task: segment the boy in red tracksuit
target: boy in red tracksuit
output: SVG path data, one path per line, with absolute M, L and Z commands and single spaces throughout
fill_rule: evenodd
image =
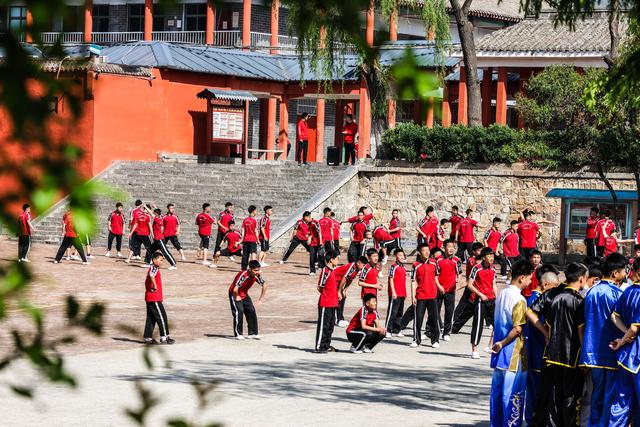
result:
M 399 248 L 397 245 L 397 241 L 389 232 L 385 226 L 381 224 L 375 227 L 372 233 L 375 245 L 379 250 L 379 257 L 382 265 L 386 265 L 387 263 L 389 253 L 393 253 L 395 249 Z
M 610 219 L 611 211 L 607 209 L 602 212 L 602 217 L 596 224 L 595 230 L 596 250 L 597 256 L 603 257 L 604 253 L 605 239 L 610 236 L 615 229 L 615 223 Z
M 162 217 L 163 225 L 164 242 L 166 246 L 170 242 L 173 246 L 180 254 L 182 258 L 182 261 L 186 261 L 185 255 L 178 237 L 180 233 L 181 223 L 179 217 L 175 213 L 175 205 L 170 202 L 167 206 L 167 213 Z
M 266 256 L 270 249 L 270 244 L 271 222 L 270 218 L 272 214 L 272 206 L 268 205 L 263 208 L 264 214 L 260 220 L 259 224 L 260 234 L 259 232 L 260 242 L 260 251 L 259 260 L 262 267 L 270 266 L 265 262 Z
M 335 212 L 332 211 L 331 214 L 332 227 L 333 249 L 340 256 L 340 236 L 341 222 L 335 218 Z
M 334 233 L 333 229 L 334 225 L 334 221 L 331 219 L 332 211 L 328 206 L 323 209 L 323 217 L 317 221 L 320 227 L 320 231 L 322 236 L 322 242 L 321 242 L 324 252 L 335 251 L 334 246 Z
M 425 243 L 429 243 L 431 240 L 433 235 L 437 232 L 438 224 L 439 224 L 437 216 L 435 214 L 435 210 L 433 206 L 428 206 L 425 212 L 425 217 L 420 220 L 417 224 L 416 228 L 417 234 L 417 244 Z
M 18 262 L 30 262 L 28 258 L 28 254 L 31 244 L 31 236 L 35 229 L 31 223 L 31 208 L 29 204 L 24 204 L 22 213 L 18 219 Z
M 244 219 L 242 223 L 242 248 L 241 269 L 246 271 L 249 261 L 257 259 L 259 235 L 259 230 L 258 222 L 256 218 L 256 206 L 252 205 L 248 209 L 249 216 Z
M 309 223 L 310 238 L 309 245 L 310 249 L 309 254 L 309 275 L 314 275 L 316 272 L 316 263 L 319 267 L 323 267 L 324 261 L 321 254 L 322 244 L 323 236 L 322 238 L 320 226 L 317 220 L 312 219 Z
M 126 221 L 123 211 L 123 203 L 118 202 L 114 211 L 109 214 L 108 219 L 108 231 L 109 229 L 107 244 L 107 251 L 105 255 L 107 257 L 111 257 L 111 251 L 114 238 L 116 241 L 116 249 L 118 258 L 122 257 L 121 251 L 122 243 L 122 238 Z
M 331 345 L 331 339 L 335 323 L 336 312 L 339 305 L 339 284 L 333 271 L 337 265 L 338 257 L 334 251 L 328 251 L 325 255 L 325 264 L 320 273 L 317 289 L 320 294 L 318 302 L 318 319 L 316 337 L 315 352 L 320 353 L 325 353 L 336 350 Z
M 158 325 L 161 344 L 174 344 L 175 340 L 169 336 L 169 330 L 168 319 L 163 304 L 163 289 L 160 268 L 163 258 L 162 254 L 155 252 L 151 257 L 151 264 L 148 270 L 145 281 L 145 287 L 146 319 L 144 331 L 144 340 L 145 344 L 158 344 L 153 338 L 153 331 L 156 324 Z
M 367 264 L 362 269 L 359 276 L 358 284 L 361 288 L 361 298 L 364 299 L 367 294 L 372 294 L 377 296 L 377 290 L 382 289 L 382 285 L 378 285 L 378 271 L 376 267 L 378 262 L 378 252 L 373 248 L 367 249 Z
M 308 139 L 308 125 L 307 121 L 309 116 L 307 112 L 304 112 L 299 120 L 298 119 L 297 126 L 296 139 L 297 143 L 296 148 L 295 159 L 299 164 L 303 164 L 307 165 Z
M 461 329 L 474 315 L 474 304 L 471 300 L 471 291 L 466 285 L 474 266 L 478 263 L 483 246 L 480 242 L 475 242 L 472 246 L 472 252 L 466 263 L 465 285 L 463 294 L 454 311 L 454 318 L 451 332 L 454 334 L 458 334 Z
M 305 211 L 302 216 L 302 218 L 297 221 L 293 228 L 289 246 L 279 263 L 284 264 L 296 248 L 301 244 L 307 251 L 311 251 L 308 243 L 310 234 L 309 228 L 309 224 L 312 220 L 310 211 Z
M 467 284 L 467 286 L 471 292 L 471 300 L 475 305 L 471 335 L 471 345 L 472 351 L 471 356 L 474 360 L 480 358 L 477 347 L 481 339 L 485 318 L 489 319 L 489 324 L 493 324 L 496 294 L 494 260 L 494 253 L 492 249 L 484 247 L 480 254 L 481 261 L 472 268 Z
M 518 232 L 518 225 L 519 223 L 516 219 L 510 222 L 510 228 L 503 233 L 499 242 L 501 246 L 502 250 L 501 258 L 503 259 L 503 263 L 501 265 L 501 274 L 504 278 L 507 274 L 507 267 L 510 269 L 514 262 L 520 259 L 520 255 L 519 244 L 520 240 Z
M 392 217 L 389 224 L 389 232 L 396 241 L 396 245 L 398 248 L 402 248 L 401 239 L 401 235 L 402 229 L 401 224 L 401 220 L 399 216 L 399 210 L 395 208 L 392 212 Z
M 386 329 L 380 325 L 379 316 L 377 309 L 377 299 L 375 295 L 368 293 L 364 299 L 364 304 L 352 318 L 346 330 L 347 337 L 352 345 L 350 352 L 358 354 L 363 352 L 368 353 L 372 353 L 374 347 L 386 336 Z
M 235 225 L 235 221 L 232 220 L 227 224 L 228 230 L 222 240 L 227 242 L 227 246 L 215 254 L 214 259 L 214 264 L 211 266 L 217 266 L 220 256 L 224 256 L 229 257 L 230 261 L 234 261 L 234 256 L 242 256 L 242 246 L 241 242 L 242 238 L 241 234 L 236 230 Z
M 171 265 L 170 270 L 177 270 L 176 261 L 168 250 L 164 242 L 163 226 L 162 213 L 161 209 L 157 208 L 154 211 L 154 216 L 152 225 L 154 242 L 153 240 L 150 251 L 153 253 L 159 251 L 163 256 Z
M 260 284 L 262 287 L 261 293 L 257 303 L 259 305 L 263 302 L 267 289 L 267 285 L 261 276 L 260 267 L 260 263 L 256 260 L 251 260 L 248 264 L 248 269 L 238 272 L 228 290 L 231 309 L 233 319 L 234 335 L 237 340 L 244 340 L 243 329 L 243 316 L 247 318 L 249 338 L 254 339 L 260 339 L 261 337 L 258 333 L 258 320 L 255 308 L 251 298 L 248 293 L 251 287 L 256 283 Z
M 450 336 L 452 328 L 455 303 L 455 296 L 458 278 L 461 273 L 461 260 L 455 255 L 456 249 L 454 241 L 447 239 L 444 243 L 444 248 L 445 254 L 437 260 L 437 265 L 439 273 L 438 280 L 444 291 L 437 296 L 437 309 L 439 317 L 438 319 L 441 328 L 444 341 L 450 341 Z M 444 306 L 444 323 L 440 315 L 443 304 Z
M 202 206 L 202 212 L 196 216 L 195 224 L 198 228 L 198 234 L 200 238 L 200 248 L 202 252 L 203 265 L 210 265 L 208 258 L 208 253 L 210 242 L 210 237 L 212 230 L 212 226 L 216 224 L 216 220 L 210 215 L 210 204 L 205 202 Z
M 389 300 L 386 323 L 387 331 L 387 338 L 393 336 L 400 337 L 404 337 L 400 328 L 404 309 L 404 304 L 407 293 L 406 288 L 406 279 L 407 273 L 404 264 L 406 258 L 403 250 L 399 248 L 394 250 L 395 261 L 391 266 L 389 270 L 388 288 Z
M 85 265 L 89 264 L 86 257 L 80 240 L 75 229 L 72 212 L 69 210 L 63 215 L 62 224 L 62 236 L 63 236 L 60 247 L 53 261 L 56 264 L 60 262 L 66 250 L 73 245 L 82 259 L 82 264 Z
M 356 221 L 351 223 L 351 242 L 347 254 L 348 261 L 353 262 L 361 256 L 365 255 L 366 245 L 366 235 L 369 228 L 365 220 L 365 215 L 363 210 L 359 210 Z
M 235 220 L 233 213 L 234 205 L 230 202 L 225 202 L 225 209 L 219 213 L 217 221 L 217 232 L 215 245 L 214 250 L 214 254 L 221 250 L 221 245 L 225 235 L 229 230 L 229 222 Z
M 368 259 L 364 256 L 359 258 L 356 262 L 348 263 L 335 268 L 334 273 L 339 284 L 339 292 L 340 298 L 339 305 L 336 316 L 336 325 L 340 327 L 346 327 L 348 323 L 344 320 L 344 309 L 346 301 L 346 290 L 360 273 L 364 267 L 364 266 L 368 264 Z

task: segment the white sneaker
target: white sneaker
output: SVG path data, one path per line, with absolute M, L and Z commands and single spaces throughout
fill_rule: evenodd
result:
M 66 256 L 65 258 L 67 261 L 71 260 L 70 256 Z
M 405 336 L 402 332 L 398 332 L 400 333 L 393 334 L 393 336 L 403 338 L 401 337 L 405 337 Z
M 217 265 L 212 263 L 212 264 L 209 265 L 209 268 L 218 268 L 218 267 Z
M 254 339 L 259 340 L 263 337 L 262 336 L 258 334 L 256 335 L 248 335 L 249 340 L 250 339 Z
M 183 256 L 182 259 L 182 261 L 187 261 L 187 258 Z
M 315 272 L 309 272 L 309 276 L 314 276 L 315 274 Z
M 89 255 L 86 256 L 86 258 L 90 259 L 94 259 L 94 256 L 89 254 Z
M 450 335 L 444 335 L 443 337 L 443 341 L 450 341 Z
M 20 258 L 16 261 L 19 263 L 23 261 L 23 260 L 24 259 Z
M 135 256 L 131 259 L 137 260 L 141 260 L 141 256 L 137 255 L 139 256 Z
M 54 264 L 58 264 L 60 262 L 56 260 L 53 261 Z
M 117 256 L 118 258 L 122 258 L 123 257 L 121 252 L 117 252 Z
M 28 258 L 24 258 L 23 257 L 22 262 L 30 263 L 31 262 Z
M 282 260 L 281 261 L 280 259 L 279 264 L 283 264 L 286 262 Z
M 414 348 L 418 347 L 418 343 L 417 343 L 414 341 L 412 341 L 409 345 L 409 347 Z
M 105 257 L 111 257 L 111 253 L 109 251 L 105 253 Z
M 385 336 L 385 338 L 391 338 L 394 336 L 389 332 L 387 332 Z
M 508 278 L 508 276 L 501 276 L 501 279 L 506 281 Z
M 202 265 L 208 266 L 212 264 L 208 261 L 204 261 L 203 260 Z
M 480 356 L 478 352 L 477 351 L 473 351 L 471 354 L 471 358 L 474 359 L 480 359 Z
M 235 258 L 232 256 L 230 256 L 229 259 L 230 261 L 235 262 Z
M 177 270 L 177 267 L 175 266 L 171 266 L 167 269 L 170 270 Z
M 421 336 L 421 340 L 423 341 L 427 340 L 427 338 L 426 334 L 423 333 Z
M 91 263 L 87 262 L 82 262 L 82 265 L 88 265 Z
M 431 347 L 434 348 L 440 348 L 440 346 L 439 342 L 435 342 L 431 344 Z
M 340 320 L 338 323 L 339 328 L 340 327 L 344 327 L 343 328 L 347 326 L 348 324 L 348 322 L 344 320 Z
M 356 348 L 352 346 L 350 349 L 351 353 L 357 354 L 361 354 L 364 352 L 361 350 L 357 350 Z
M 123 262 L 128 263 L 130 263 L 130 261 L 131 260 L 127 259 Z
M 485 347 L 484 351 L 487 353 L 491 354 L 492 352 L 492 351 L 491 347 Z
M 74 256 L 71 256 L 71 259 L 79 261 L 80 260 L 82 259 L 78 256 L 76 255 L 72 255 Z
M 261 263 L 261 267 L 268 267 L 271 265 L 266 263 L 262 262 L 264 263 Z
M 364 347 L 363 350 L 364 353 L 373 353 L 373 350 L 367 347 Z
M 142 265 L 146 268 L 150 268 L 151 266 L 151 264 L 146 264 L 146 263 Z
M 239 340 L 245 340 L 245 337 L 242 335 L 238 335 L 234 337 L 236 338 L 234 339 Z

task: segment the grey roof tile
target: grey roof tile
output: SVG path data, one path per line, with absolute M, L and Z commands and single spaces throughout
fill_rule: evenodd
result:
M 478 17 L 512 22 L 516 22 L 524 18 L 524 13 L 520 11 L 520 0 L 473 0 L 470 9 L 470 15 Z M 400 4 L 404 6 L 414 6 L 422 7 L 424 0 L 400 0 Z M 451 11 L 452 9 L 450 1 L 447 1 L 447 10 Z

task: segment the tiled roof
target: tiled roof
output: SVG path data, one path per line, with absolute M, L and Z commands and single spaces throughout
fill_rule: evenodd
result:
M 516 22 L 524 18 L 524 14 L 520 10 L 520 0 L 473 0 L 470 9 L 470 15 L 473 16 L 511 22 Z M 415 6 L 422 7 L 424 0 L 400 0 L 400 5 L 405 6 Z M 447 9 L 450 13 L 452 9 L 449 1 L 447 1 Z
M 609 40 L 608 23 L 606 19 L 598 18 L 594 18 L 583 21 L 578 21 L 575 26 L 575 31 L 571 31 L 567 26 L 563 25 L 554 26 L 552 19 L 527 19 L 507 28 L 493 32 L 479 39 L 476 44 L 476 49 L 479 53 L 486 52 L 518 52 L 541 53 L 600 53 L 605 54 L 609 49 Z

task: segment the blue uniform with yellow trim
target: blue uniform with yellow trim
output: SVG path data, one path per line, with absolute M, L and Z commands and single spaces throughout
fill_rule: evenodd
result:
M 496 427 L 509 426 L 517 427 L 522 425 L 524 417 L 527 371 L 527 361 L 524 337 L 521 333 L 518 337 L 505 346 L 497 353 L 493 353 L 491 357 L 491 366 L 494 370 L 492 381 L 490 404 L 490 415 L 491 425 Z M 502 341 L 514 327 L 526 325 L 526 301 L 517 286 L 510 285 L 498 295 L 495 305 L 494 330 L 494 342 Z
M 527 425 L 531 424 L 533 420 L 534 410 L 539 394 L 540 390 L 541 373 L 543 366 L 543 355 L 546 344 L 544 335 L 528 322 L 524 327 L 523 332 L 525 339 L 525 344 L 527 355 L 527 360 L 528 366 L 526 396 L 525 419 Z M 530 297 L 526 301 L 529 308 L 543 294 L 537 290 L 533 290 Z M 544 316 L 540 316 L 541 323 L 544 323 Z
M 640 406 L 640 370 L 640 342 L 638 336 L 632 342 L 626 344 L 618 350 L 617 357 L 618 368 L 615 383 L 615 392 L 610 411 L 609 425 L 624 427 L 629 425 L 630 413 L 633 407 L 635 422 L 640 418 L 640 414 L 637 413 Z M 634 325 L 640 326 L 640 284 L 634 283 L 623 292 L 614 309 L 614 315 L 620 318 L 624 324 L 628 328 Z
M 615 374 L 617 365 L 617 357 L 615 352 L 609 348 L 609 343 L 623 335 L 610 320 L 615 305 L 622 294 L 620 288 L 613 282 L 606 280 L 602 280 L 597 284 L 588 290 L 584 302 L 585 328 L 579 362 L 580 367 L 591 368 L 590 373 L 592 380 L 591 408 L 589 420 L 589 426 L 608 425 L 609 412 L 614 393 Z

